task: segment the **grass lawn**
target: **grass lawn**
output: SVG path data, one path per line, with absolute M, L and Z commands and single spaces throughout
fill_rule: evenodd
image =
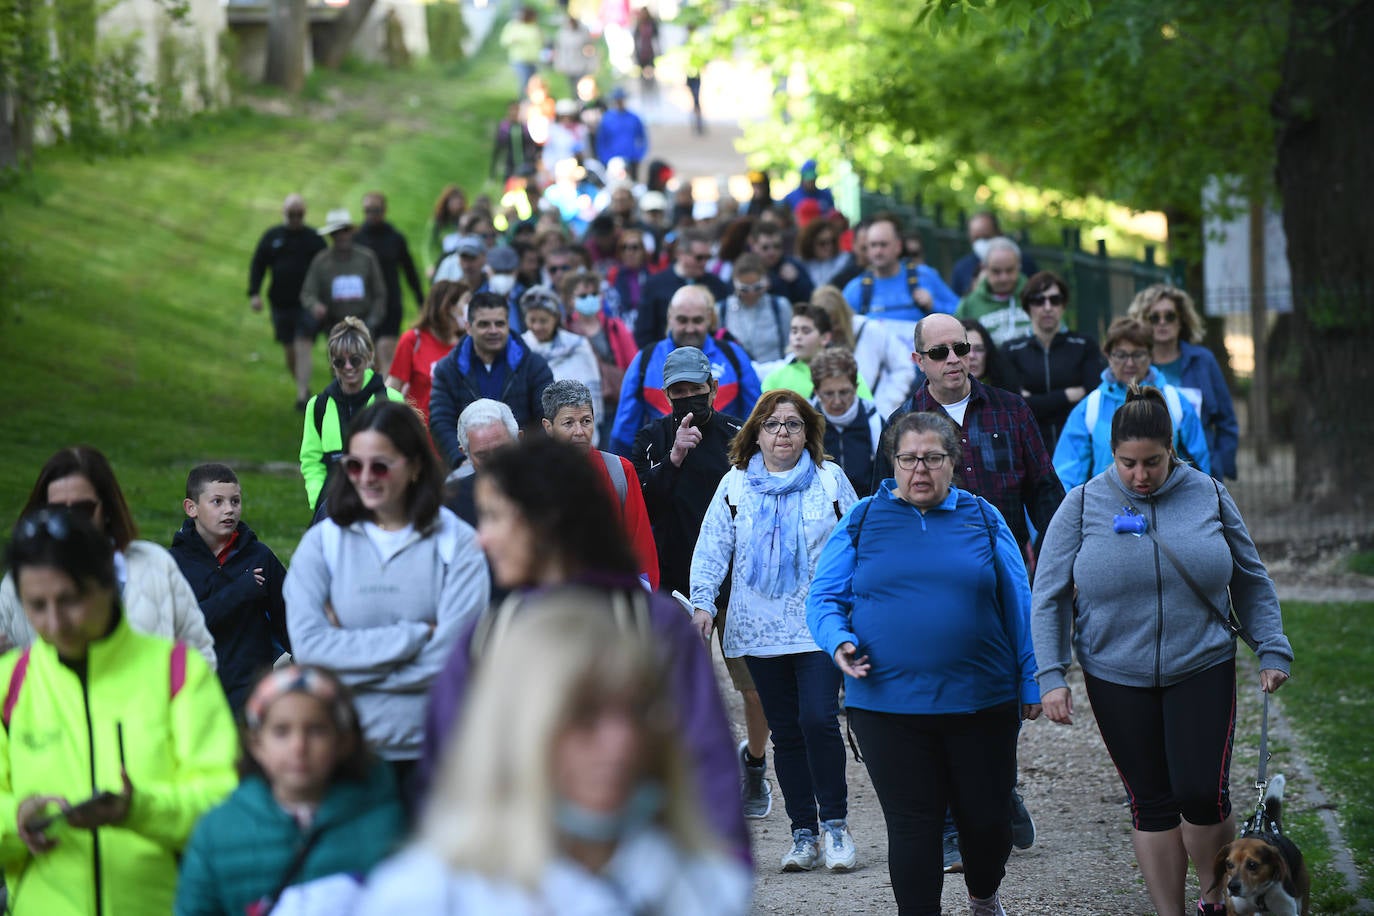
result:
M 1374 896 L 1374 819 L 1374 707 L 1374 641 L 1367 630 L 1374 611 L 1374 603 L 1284 603 L 1284 626 L 1296 650 L 1295 678 L 1280 693 L 1287 719 L 1300 734 L 1310 763 L 1326 795 L 1334 805 L 1345 837 L 1364 880 L 1359 891 L 1366 900 Z M 1354 901 L 1346 894 L 1335 892 L 1317 813 L 1290 795 L 1287 814 L 1292 835 L 1313 862 L 1315 883 L 1312 909 L 1314 913 L 1351 912 Z M 1254 801 L 1238 789 L 1252 779 L 1257 758 L 1238 749 L 1233 767 L 1233 785 L 1237 787 L 1237 802 L 1248 806 Z M 1283 772 L 1291 748 L 1275 745 L 1269 772 Z
M 286 559 L 310 517 L 296 464 L 303 422 L 267 315 L 250 312 L 246 291 L 249 259 L 260 233 L 279 220 L 282 197 L 298 189 L 309 203 L 308 221 L 317 226 L 331 207 L 347 206 L 360 219 L 362 193 L 379 188 L 390 198 L 389 217 L 408 237 L 419 260 L 429 211 L 443 184 L 456 181 L 472 194 L 496 188 L 485 181 L 491 132 L 511 92 L 509 76 L 493 43 L 471 63 L 443 69 L 425 64 L 405 72 L 358 68 L 314 78 L 309 112 L 276 116 L 238 108 L 153 137 L 139 156 L 90 160 L 61 149 L 42 152 L 33 173 L 0 193 L 0 352 L 11 384 L 0 417 L 0 516 L 8 532 L 41 465 L 56 448 L 75 443 L 94 444 L 110 457 L 145 537 L 166 544 L 180 522 L 185 473 L 202 460 L 225 461 L 238 469 L 245 488 L 245 520 Z M 315 346 L 315 391 L 329 381 L 323 339 Z M 416 308 L 407 301 L 407 325 Z

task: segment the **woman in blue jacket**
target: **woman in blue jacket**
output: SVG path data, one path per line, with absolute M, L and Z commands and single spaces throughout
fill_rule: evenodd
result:
M 915 411 L 892 423 L 885 444 L 894 461 L 894 477 L 884 481 L 878 493 L 858 502 L 841 520 L 822 550 L 807 602 L 807 620 L 814 638 L 845 675 L 847 712 L 887 821 L 890 875 L 900 914 L 940 914 L 945 807 L 951 807 L 958 830 L 971 910 L 977 916 L 1003 914 L 997 895 L 1010 851 L 1016 739 L 1021 717 L 1036 719 L 1040 711 L 1029 625 L 1030 593 L 1021 551 L 1000 513 L 984 500 L 952 485 L 953 474 L 962 459 L 959 434 L 947 416 Z
M 1237 475 L 1236 458 L 1239 428 L 1231 396 L 1219 364 L 1210 350 L 1197 343 L 1203 339 L 1204 329 L 1190 296 L 1181 289 L 1157 283 L 1138 293 L 1128 309 L 1128 316 L 1150 325 L 1153 342 L 1152 362 L 1166 382 L 1178 388 L 1188 399 L 1199 415 L 1208 442 L 1212 477 L 1234 479 Z
M 1085 482 L 1110 467 L 1113 462 L 1110 435 L 1113 414 L 1125 403 L 1128 389 L 1132 384 L 1158 388 L 1164 396 L 1175 429 L 1174 450 L 1180 459 L 1188 462 L 1204 473 L 1211 473 L 1212 468 L 1206 435 L 1191 402 L 1152 365 L 1153 354 L 1150 330 L 1142 323 L 1126 316 L 1112 321 L 1104 340 L 1103 351 L 1109 359 L 1108 368 L 1102 372 L 1100 385 L 1073 407 L 1053 453 L 1054 468 L 1066 491 Z

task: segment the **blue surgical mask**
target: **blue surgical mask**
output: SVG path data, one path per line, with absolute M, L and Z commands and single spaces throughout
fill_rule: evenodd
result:
M 594 295 L 581 296 L 576 298 L 574 304 L 575 310 L 579 313 L 585 315 L 596 315 L 601 309 L 600 296 Z

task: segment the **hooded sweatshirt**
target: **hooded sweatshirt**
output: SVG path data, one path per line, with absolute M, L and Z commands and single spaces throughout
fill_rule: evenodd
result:
M 1259 665 L 1288 673 L 1294 652 L 1284 632 L 1275 588 L 1228 490 L 1204 473 L 1179 463 L 1160 488 L 1148 496 L 1131 491 L 1121 481 L 1114 466 L 1068 494 L 1047 530 L 1035 577 L 1032 601 L 1032 631 L 1041 693 L 1064 686 L 1071 644 L 1085 673 L 1123 686 L 1152 687 L 1173 685 L 1235 656 L 1235 641 L 1216 613 L 1201 601 L 1150 537 L 1114 531 L 1114 518 L 1130 507 L 1144 517 L 1149 531 L 1188 563 L 1188 571 L 1218 609 L 1228 608 L 1228 591 L 1241 625 L 1259 642 Z

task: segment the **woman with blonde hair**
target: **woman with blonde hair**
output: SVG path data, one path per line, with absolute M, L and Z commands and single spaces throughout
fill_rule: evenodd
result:
M 1138 293 L 1128 309 L 1128 316 L 1148 325 L 1152 336 L 1152 364 L 1166 382 L 1174 386 L 1190 401 L 1205 430 L 1213 477 L 1220 479 L 1237 477 L 1236 458 L 1239 428 L 1231 396 L 1221 369 L 1212 351 L 1200 345 L 1204 335 L 1204 327 L 1191 298 L 1185 291 L 1166 284 L 1155 284 Z
M 750 906 L 751 878 L 744 866 L 712 847 L 711 832 L 701 825 L 685 755 L 678 741 L 660 658 L 640 632 L 616 623 L 607 592 L 577 587 L 556 589 L 533 599 L 489 645 L 478 664 L 466 711 L 448 752 L 415 845 L 379 869 L 357 913 L 454 912 L 521 914 L 564 912 L 691 914 L 704 912 L 742 915 Z
M 810 303 L 824 310 L 830 316 L 832 328 L 832 344 L 852 349 L 861 375 L 873 392 L 873 400 L 881 415 L 887 417 L 903 403 L 913 387 L 916 369 L 911 359 L 909 346 L 888 331 L 883 322 L 855 314 L 837 287 L 825 284 L 812 293 Z

